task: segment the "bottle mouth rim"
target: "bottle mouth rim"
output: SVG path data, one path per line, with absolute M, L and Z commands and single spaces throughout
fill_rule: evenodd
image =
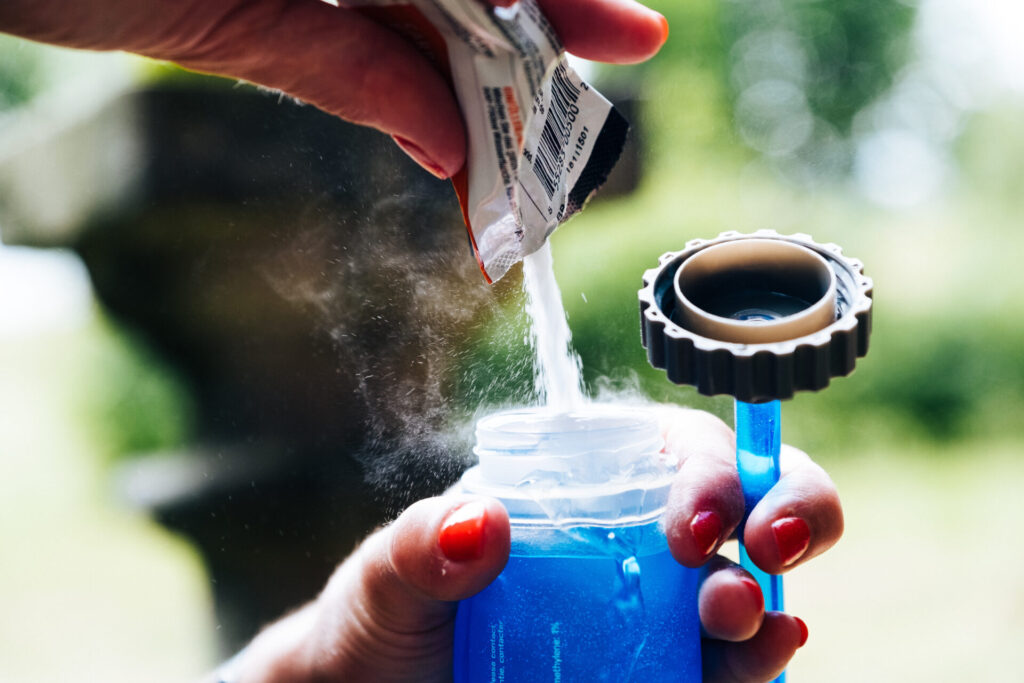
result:
M 480 463 L 462 475 L 463 490 L 499 498 L 514 517 L 532 523 L 559 526 L 590 524 L 612 526 L 633 524 L 655 518 L 667 501 L 667 495 L 677 469 L 664 452 L 664 442 L 656 415 L 639 407 L 609 404 L 591 404 L 579 410 L 560 412 L 534 407 L 501 411 L 478 420 L 476 453 Z
M 489 450 L 488 444 L 498 441 L 502 450 L 515 445 L 517 436 L 523 441 L 521 448 L 530 448 L 536 444 L 538 439 L 545 441 L 569 441 L 582 432 L 595 435 L 617 432 L 623 434 L 623 438 L 646 432 L 653 433 L 658 427 L 657 419 L 638 408 L 595 403 L 567 412 L 561 412 L 542 407 L 514 408 L 493 413 L 480 419 L 476 426 L 477 449 Z
M 567 487 L 563 486 L 535 489 L 489 483 L 482 474 L 478 465 L 464 472 L 459 485 L 463 492 L 494 497 L 501 501 L 510 515 L 513 525 L 552 528 L 567 528 L 585 526 L 593 526 L 613 528 L 634 526 L 658 521 L 665 508 L 675 473 L 670 471 L 658 477 L 647 477 L 640 481 L 625 482 L 597 487 L 593 486 Z

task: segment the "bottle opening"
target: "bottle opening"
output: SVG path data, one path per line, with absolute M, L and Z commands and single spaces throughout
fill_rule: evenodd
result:
M 665 502 L 675 467 L 662 452 L 664 444 L 657 421 L 650 412 L 618 406 L 595 404 L 571 413 L 555 413 L 542 408 L 520 409 L 500 412 L 481 419 L 477 424 L 475 453 L 480 462 L 463 476 L 462 485 L 466 490 L 496 497 L 503 501 L 512 516 L 560 524 L 577 523 L 582 519 L 606 522 L 659 513 Z

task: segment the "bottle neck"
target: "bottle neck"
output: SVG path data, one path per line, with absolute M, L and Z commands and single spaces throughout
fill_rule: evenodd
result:
M 650 414 L 628 407 L 596 404 L 570 413 L 557 414 L 537 408 L 499 412 L 479 420 L 476 429 L 478 465 L 467 471 L 462 480 L 463 490 L 496 497 L 505 504 L 514 523 L 564 526 L 593 524 L 603 526 L 631 525 L 656 519 L 664 507 L 675 468 L 662 452 L 664 443 L 657 422 Z

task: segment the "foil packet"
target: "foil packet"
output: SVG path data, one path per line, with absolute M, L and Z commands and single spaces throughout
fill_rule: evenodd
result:
M 499 280 L 513 265 L 541 247 L 556 227 L 580 210 L 604 181 L 620 156 L 629 124 L 605 98 L 583 81 L 569 65 L 556 33 L 534 0 L 520 0 L 509 8 L 494 8 L 479 0 L 341 0 L 341 6 L 358 11 L 400 33 L 421 49 L 449 79 L 461 108 L 468 132 L 467 163 L 452 179 L 463 214 L 473 252 L 488 283 Z

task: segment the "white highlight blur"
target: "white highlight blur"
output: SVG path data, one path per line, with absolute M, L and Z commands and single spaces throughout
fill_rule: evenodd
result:
M 917 205 L 929 199 L 939 190 L 946 175 L 946 160 L 919 136 L 902 129 L 888 129 L 866 136 L 860 143 L 854 164 L 854 176 L 862 192 L 870 199 L 880 204 L 893 207 L 909 207 Z
M 16 339 L 30 337 L 46 332 L 76 329 L 89 321 L 92 309 L 92 294 L 90 282 L 85 267 L 75 255 L 63 250 L 44 250 L 0 245 L 0 340 Z
M 898 208 L 918 205 L 937 197 L 944 189 L 955 168 L 948 152 L 971 112 L 983 109 L 998 99 L 1024 94 L 1024 3 L 1019 0 L 921 0 L 913 31 L 915 58 L 897 77 L 891 91 L 856 116 L 857 148 L 854 161 L 854 179 L 863 195 L 880 205 Z

